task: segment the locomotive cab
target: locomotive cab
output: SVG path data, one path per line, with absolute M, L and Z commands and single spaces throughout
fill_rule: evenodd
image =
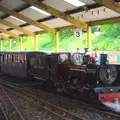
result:
M 49 56 L 49 63 L 51 67 L 51 79 L 55 87 L 60 89 L 60 88 L 64 88 L 66 86 L 67 82 L 67 81 L 69 78 L 69 72 L 70 58 L 70 53 L 66 52 L 62 52 L 60 53 L 54 53 L 50 55 Z
M 29 75 L 30 75 L 34 77 L 36 79 L 38 79 L 44 81 L 50 80 L 50 68 L 48 62 L 49 62 L 47 53 L 41 52 L 32 52 L 34 53 L 30 53 L 29 56 L 29 64 L 30 62 L 29 67 L 29 71 L 28 69 Z

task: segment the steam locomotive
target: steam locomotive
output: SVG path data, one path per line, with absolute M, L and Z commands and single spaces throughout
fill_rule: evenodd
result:
M 87 55 L 81 56 L 81 61 L 77 62 L 74 60 L 74 56 L 70 55 L 72 54 L 68 52 L 60 53 L 54 53 L 48 54 L 44 52 L 1 52 L 0 54 L 1 58 L 1 62 L 0 66 L 1 72 L 6 74 L 9 75 L 18 77 L 26 79 L 38 79 L 38 80 L 46 82 L 46 81 L 50 81 L 59 92 L 67 91 L 71 92 L 72 91 L 76 91 L 80 93 L 81 97 L 85 97 L 83 96 L 86 95 L 93 99 L 94 97 L 95 99 L 94 95 L 98 97 L 96 98 L 102 102 L 112 102 L 117 99 L 119 102 L 120 100 L 120 79 L 119 81 L 120 75 L 120 66 L 118 65 L 113 65 L 107 64 L 107 58 L 105 54 L 101 54 L 101 63 L 100 65 L 96 65 L 89 55 Z

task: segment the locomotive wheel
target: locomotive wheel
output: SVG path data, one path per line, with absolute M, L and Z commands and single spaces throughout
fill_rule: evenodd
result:
M 92 100 L 97 100 L 97 95 L 93 92 L 95 91 L 90 91 L 89 95 Z
M 63 92 L 64 90 L 64 88 L 62 84 L 58 82 L 55 82 L 54 80 L 53 84 L 57 92 Z
M 30 81 L 34 82 L 35 81 L 34 76 L 28 76 L 28 78 L 26 78 Z

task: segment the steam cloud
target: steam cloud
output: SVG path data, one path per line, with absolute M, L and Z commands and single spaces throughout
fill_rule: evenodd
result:
M 114 101 L 116 102 L 103 102 L 104 105 L 110 108 L 114 111 L 116 112 L 120 112 L 120 105 L 119 101 Z

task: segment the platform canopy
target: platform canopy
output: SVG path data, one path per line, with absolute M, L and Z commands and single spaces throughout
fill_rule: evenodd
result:
M 78 28 L 83 30 L 87 30 L 88 26 L 100 25 L 102 24 L 119 23 L 120 21 L 120 3 L 119 5 L 120 0 L 0 0 L 0 37 L 3 38 L 7 39 L 7 38 L 11 37 L 19 39 L 22 35 L 26 35 L 33 36 L 36 34 L 39 34 L 49 32 L 56 34 L 56 31 L 60 30 Z

